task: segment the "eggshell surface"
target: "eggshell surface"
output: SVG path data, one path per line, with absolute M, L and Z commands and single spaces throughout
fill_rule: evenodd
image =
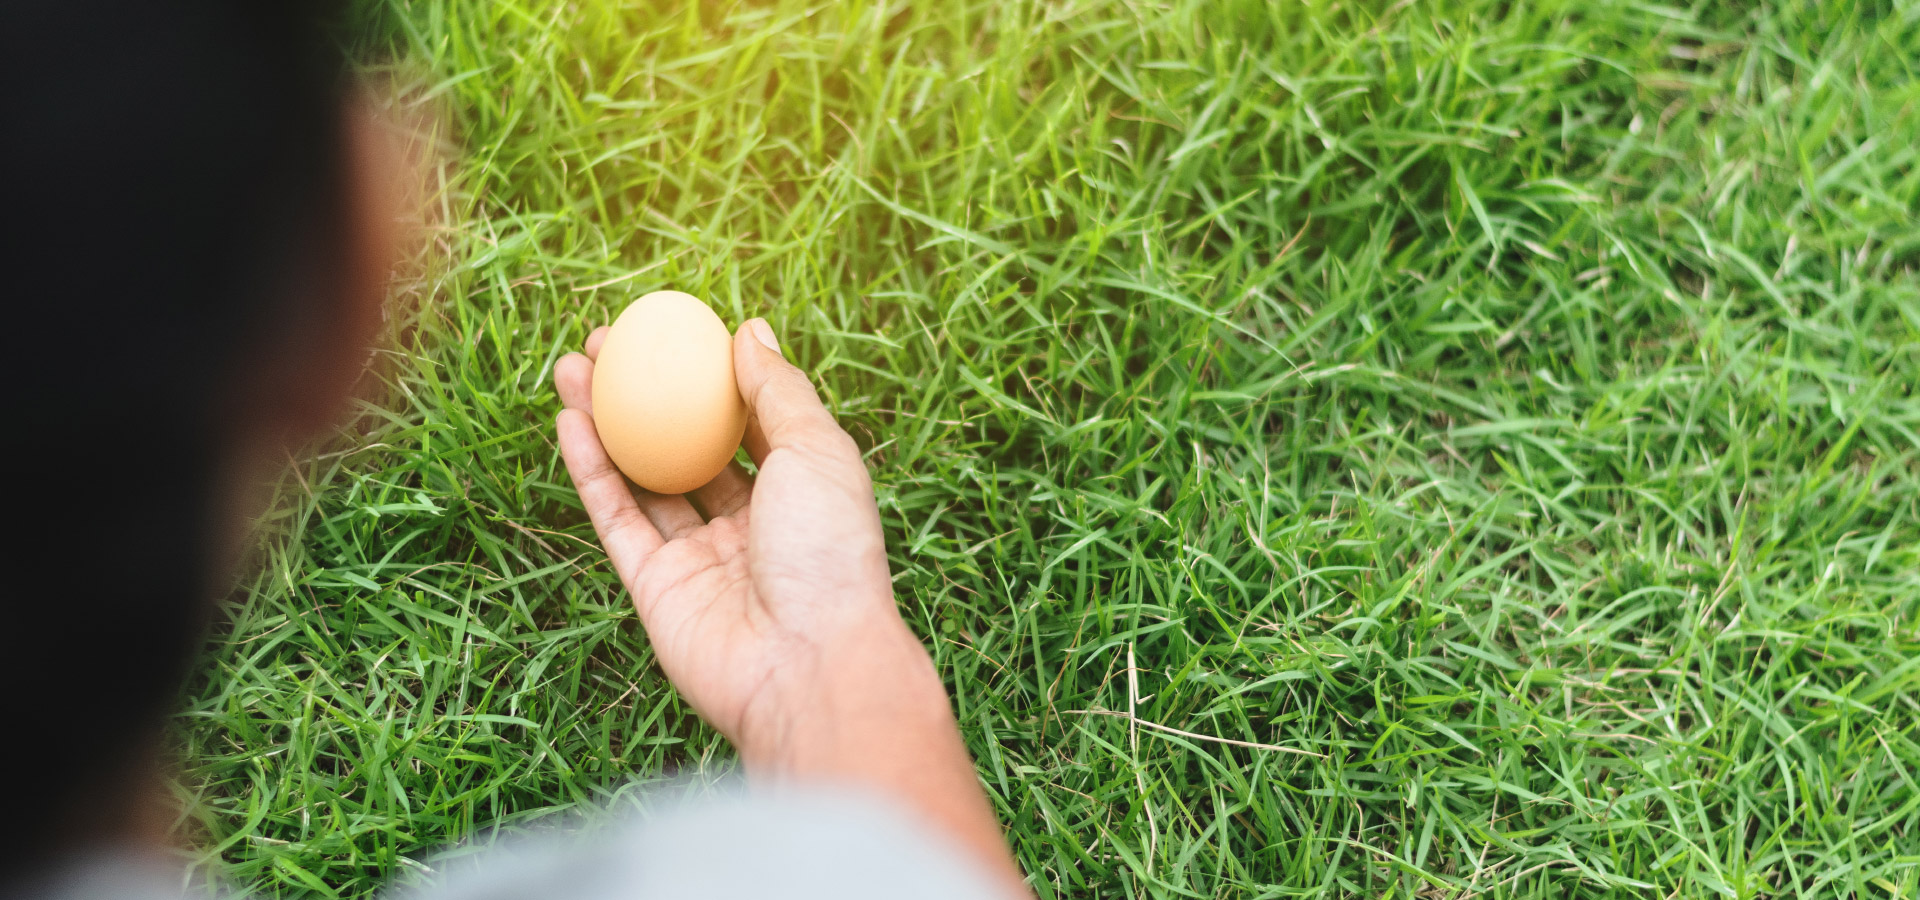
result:
M 592 384 L 592 414 L 601 441 L 615 465 L 635 483 L 650 491 L 666 494 L 686 493 L 707 483 L 724 469 L 742 440 L 748 414 L 734 375 L 731 335 L 719 317 L 699 298 L 677 291 L 658 291 L 636 299 L 616 318 L 596 358 Z

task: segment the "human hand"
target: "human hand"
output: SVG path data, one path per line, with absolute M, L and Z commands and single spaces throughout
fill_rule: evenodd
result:
M 735 375 L 752 414 L 744 444 L 760 471 L 755 477 L 733 462 L 710 483 L 685 496 L 656 494 L 631 486 L 606 455 L 590 415 L 593 363 L 609 329 L 594 330 L 586 342 L 586 355 L 570 354 L 557 363 L 554 382 L 565 407 L 558 422 L 560 451 L 615 570 L 628 588 L 664 671 L 701 716 L 734 742 L 751 764 L 773 755 L 793 737 L 791 717 L 820 686 L 823 665 L 839 654 L 883 655 L 908 664 L 925 655 L 901 622 L 892 595 L 882 532 L 867 471 L 857 447 L 826 410 L 803 373 L 784 361 L 764 319 L 742 326 L 734 342 Z
M 852 783 L 891 797 L 945 830 L 1016 896 L 1027 894 L 982 791 L 929 655 L 903 623 L 894 602 L 877 507 L 861 452 L 827 411 L 803 373 L 784 360 L 768 323 L 758 318 L 742 325 L 732 344 L 736 378 L 750 414 L 744 443 L 759 472 L 753 477 L 733 462 L 713 481 L 685 496 L 659 495 L 631 486 L 602 447 L 590 413 L 593 363 L 609 329 L 593 331 L 582 354 L 569 354 L 556 364 L 555 383 L 565 407 L 556 424 L 566 466 L 615 569 L 630 592 L 664 672 L 701 716 L 729 738 L 755 773 Z

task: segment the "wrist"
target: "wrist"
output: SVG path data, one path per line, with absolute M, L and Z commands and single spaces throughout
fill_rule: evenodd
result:
M 961 735 L 945 689 L 925 648 L 896 616 L 849 641 L 809 648 L 763 695 L 735 743 L 754 779 L 828 782 L 867 791 L 891 801 L 956 841 L 956 847 L 1005 885 L 1007 897 L 1031 897 L 1008 850 Z
M 831 641 L 801 646 L 759 693 L 743 720 L 734 744 L 752 774 L 782 777 L 846 779 L 858 777 L 863 761 L 895 744 L 933 742 L 943 744 L 958 737 L 947 695 L 927 652 L 898 618 L 849 630 Z

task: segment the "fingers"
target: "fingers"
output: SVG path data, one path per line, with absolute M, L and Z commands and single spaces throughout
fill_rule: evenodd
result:
M 604 547 L 623 578 L 639 571 L 648 556 L 666 541 L 682 537 L 705 523 L 686 498 L 633 489 L 605 452 L 590 417 L 575 408 L 562 411 L 557 424 L 563 460 Z
M 591 332 L 585 342 L 585 353 L 569 353 L 555 364 L 554 377 L 555 388 L 565 408 L 582 410 L 591 415 L 591 386 L 594 362 L 610 330 L 609 326 L 601 326 Z
M 560 359 L 555 365 L 553 377 L 555 388 L 565 408 L 577 410 L 591 414 L 591 386 L 594 364 L 587 356 L 577 353 L 570 353 Z
M 742 325 L 734 339 L 734 361 L 738 386 L 751 414 L 745 442 L 750 456 L 759 464 L 774 450 L 784 448 L 829 455 L 858 465 L 858 449 L 825 408 L 805 374 L 782 358 L 769 325 L 764 319 L 753 319 Z
M 557 419 L 557 428 L 562 456 L 577 491 L 612 563 L 624 582 L 632 584 L 648 558 L 664 543 L 662 532 L 643 511 L 623 476 L 605 453 L 590 416 L 583 410 L 568 407 Z
M 687 495 L 694 504 L 709 520 L 718 517 L 742 515 L 747 507 L 753 484 L 753 479 L 738 462 L 730 462 L 725 469 L 710 482 Z
M 674 540 L 685 536 L 706 523 L 685 496 L 661 494 L 637 488 L 633 493 L 643 514 L 667 540 Z
M 558 423 L 563 458 L 610 557 L 622 575 L 637 571 L 645 556 L 665 540 L 673 540 L 701 526 L 705 522 L 685 498 L 632 489 L 605 452 L 590 417 L 594 360 L 610 329 L 604 326 L 594 330 L 585 342 L 586 354 L 570 353 L 556 363 L 553 382 L 565 408 Z M 614 557 L 616 542 L 602 522 L 604 517 L 612 529 L 625 532 L 641 524 L 651 527 L 650 540 L 636 541 L 624 538 L 619 542 L 628 558 Z M 733 491 L 721 491 L 720 495 L 730 496 Z
M 742 442 L 752 460 L 758 465 L 763 465 L 771 448 L 769 443 L 757 419 L 750 417 L 745 431 Z

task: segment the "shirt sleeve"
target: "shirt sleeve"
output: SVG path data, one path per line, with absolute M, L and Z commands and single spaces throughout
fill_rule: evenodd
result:
M 774 897 L 795 900 L 988 900 L 999 896 L 988 880 L 909 816 L 873 798 L 809 787 L 749 792 L 736 786 L 695 798 L 651 799 L 640 814 L 613 825 L 578 834 L 499 838 L 484 849 L 468 847 L 434 864 L 436 872 L 395 900 L 515 900 L 535 897 L 556 900 L 755 900 Z

